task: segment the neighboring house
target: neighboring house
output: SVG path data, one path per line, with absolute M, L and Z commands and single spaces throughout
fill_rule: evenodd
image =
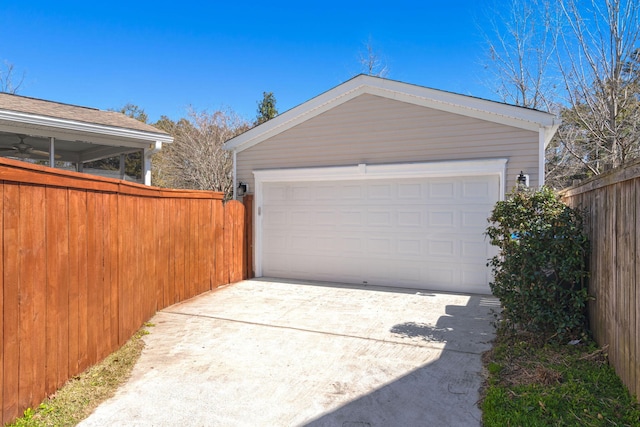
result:
M 488 217 L 495 203 L 514 187 L 521 170 L 533 187 L 544 183 L 544 150 L 557 129 L 560 121 L 548 113 L 369 76 L 360 75 L 228 141 L 225 147 L 233 151 L 235 188 L 242 182 L 254 196 L 254 256 L 256 277 L 263 276 L 477 293 L 489 293 L 490 270 L 485 265 L 494 252 L 484 235 Z
M 151 155 L 161 149 L 163 143 L 170 143 L 174 140 L 170 135 L 154 127 L 117 112 L 94 109 L 4 93 L 0 93 L 0 156 L 47 161 L 51 166 L 60 161 L 67 165 L 72 164 L 77 171 L 83 172 L 83 163 L 121 155 L 121 166 L 120 177 L 124 178 L 123 155 L 139 151 L 143 153 L 142 175 L 145 184 L 151 185 Z

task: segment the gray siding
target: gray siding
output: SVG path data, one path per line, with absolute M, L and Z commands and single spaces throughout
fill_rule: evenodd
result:
M 515 184 L 516 177 L 522 169 L 530 177 L 530 185 L 538 185 L 538 133 L 384 98 L 373 95 L 364 94 L 239 153 L 237 157 L 237 180 L 250 183 L 250 189 L 254 189 L 253 171 L 268 169 L 352 165 L 361 163 L 376 164 L 495 158 L 508 158 L 506 191 L 510 191 Z

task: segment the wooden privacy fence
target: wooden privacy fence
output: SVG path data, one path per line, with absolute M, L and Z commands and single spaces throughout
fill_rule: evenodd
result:
M 238 202 L 223 203 L 221 193 L 212 192 L 167 190 L 31 165 L 23 162 L 0 159 L 0 280 L 3 286 L 0 295 L 0 417 L 3 423 L 11 421 L 29 407 L 33 407 L 71 378 L 120 347 L 158 310 L 228 283 L 241 280 L 246 271 L 244 256 L 244 206 Z
M 597 342 L 603 346 L 608 345 L 609 360 L 619 376 L 633 394 L 640 397 L 640 263 L 639 259 L 640 239 L 640 161 L 620 170 L 616 170 L 563 192 L 564 201 L 572 207 L 584 209 L 587 229 L 591 244 L 589 291 L 594 298 L 589 305 L 589 317 L 591 329 Z

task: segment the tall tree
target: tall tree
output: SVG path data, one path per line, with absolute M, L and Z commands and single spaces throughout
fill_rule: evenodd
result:
M 170 132 L 174 138 L 174 142 L 163 147 L 162 155 L 158 160 L 154 159 L 156 171 L 157 183 L 166 187 L 221 191 L 230 199 L 232 192 L 232 158 L 230 153 L 222 148 L 225 141 L 249 129 L 248 124 L 231 111 L 216 111 L 212 113 L 205 112 L 191 111 L 188 118 L 173 122 L 167 119 L 156 125 Z
M 556 83 L 553 74 L 555 52 L 559 30 L 559 10 L 549 0 L 511 0 L 507 3 L 500 3 L 501 9 L 491 9 L 485 22 L 490 28 L 483 30 L 487 46 L 487 62 L 485 66 L 492 74 L 488 84 L 503 102 L 530 108 L 552 110 L 556 94 L 554 88 Z
M 569 31 L 563 33 L 559 63 L 571 112 L 568 122 L 582 130 L 587 146 L 578 156 L 592 173 L 597 174 L 609 168 L 619 166 L 631 158 L 638 157 L 640 129 L 640 107 L 639 103 L 637 49 L 640 42 L 640 4 L 635 0 L 569 0 L 562 3 L 564 13 Z
M 257 115 L 255 125 L 259 125 L 277 116 L 278 115 L 278 111 L 276 107 L 276 99 L 273 92 L 263 92 L 263 98 L 258 104 Z
M 555 3 L 544 0 L 512 0 L 507 19 L 500 18 L 498 22 L 504 22 L 505 33 L 494 33 L 494 40 L 489 43 L 489 66 L 496 74 L 502 100 L 519 105 L 556 112 L 564 122 L 546 152 L 547 182 L 551 185 L 561 187 L 620 165 L 640 155 L 640 93 L 639 86 L 640 3 L 634 0 L 565 0 Z

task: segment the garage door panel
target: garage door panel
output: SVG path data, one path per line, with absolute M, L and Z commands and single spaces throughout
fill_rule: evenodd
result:
M 335 209 L 323 209 L 316 212 L 314 216 L 313 224 L 320 226 L 335 226 L 336 222 L 337 212 Z M 308 226 L 311 223 L 307 223 Z
M 427 225 L 429 228 L 440 227 L 453 227 L 456 225 L 455 220 L 456 216 L 454 211 L 450 210 L 437 210 L 427 209 Z
M 428 248 L 427 253 L 430 257 L 444 257 L 448 258 L 455 255 L 456 253 L 455 249 L 456 245 L 454 241 L 450 239 L 429 239 L 427 247 Z
M 338 248 L 333 248 L 334 253 L 342 251 L 346 253 L 353 253 L 358 255 L 356 256 L 361 256 L 363 249 L 365 245 L 364 242 L 364 238 L 358 237 L 345 237 L 339 240 L 340 244 Z
M 482 241 L 465 240 L 460 242 L 461 250 L 460 254 L 462 258 L 467 259 L 472 259 L 477 260 L 481 259 L 485 261 L 490 257 L 487 248 L 486 242 Z
M 467 181 L 462 183 L 462 198 L 467 200 L 476 199 L 486 200 L 486 198 L 492 196 L 496 195 L 491 191 L 491 187 L 488 182 L 471 182 Z
M 401 261 L 397 263 L 396 274 L 394 275 L 395 279 L 403 283 L 408 284 L 412 284 L 416 286 L 424 283 L 422 275 L 422 268 L 419 264 L 412 262 Z M 390 281 L 394 278 L 389 278 Z
M 401 183 L 397 185 L 397 191 L 398 199 L 404 202 L 412 201 L 418 203 L 424 200 L 423 193 L 424 186 L 420 184 L 416 183 L 407 183 L 405 184 Z
M 449 203 L 455 196 L 455 192 L 456 184 L 449 182 L 434 182 L 428 185 L 428 198 L 435 202 L 439 200 L 446 199 Z
M 368 198 L 371 200 L 375 200 L 377 201 L 382 200 L 387 201 L 391 201 L 392 193 L 392 184 L 371 184 L 367 187 L 368 191 Z
M 279 207 L 281 208 L 273 208 L 265 209 L 265 225 L 269 227 L 275 227 L 279 226 L 284 228 L 292 222 L 288 219 L 289 211 L 285 208 Z
M 290 219 L 290 224 L 294 226 L 303 226 L 307 225 L 312 222 L 313 218 L 312 212 L 309 212 L 309 210 L 291 210 L 290 213 L 291 221 Z
M 486 227 L 488 225 L 487 221 L 488 215 L 488 211 L 479 211 L 476 210 L 472 211 L 465 211 L 461 212 L 461 221 L 460 225 L 464 228 L 472 228 L 473 230 L 477 230 L 482 227 Z
M 343 227 L 359 227 L 363 226 L 363 222 L 364 214 L 361 210 L 341 210 L 339 214 L 339 219 L 338 217 L 337 225 Z
M 388 227 L 392 226 L 392 213 L 387 210 L 368 210 L 366 213 L 366 225 L 376 227 Z
M 265 253 L 274 252 L 276 253 L 281 252 L 283 253 L 289 250 L 289 243 L 288 245 L 289 236 L 282 234 L 280 235 L 272 235 L 269 240 L 264 241 L 263 246 L 263 250 Z
M 365 272 L 365 278 L 361 281 L 370 284 L 381 285 L 384 283 L 390 284 L 392 278 L 395 274 L 395 270 L 391 264 L 385 261 L 374 264 L 367 268 Z
M 314 200 L 319 201 L 330 201 L 336 199 L 336 189 L 334 185 L 319 185 L 315 190 L 315 196 Z
M 383 237 L 377 238 L 370 237 L 366 239 L 366 254 L 374 255 L 376 254 L 386 256 L 391 252 L 392 246 L 392 239 Z
M 273 202 L 281 202 L 286 200 L 286 194 L 287 186 L 283 184 L 277 185 L 271 185 L 264 188 L 264 199 Z
M 415 257 L 419 257 L 423 256 L 422 241 L 419 239 L 397 239 L 397 253 L 403 256 Z
M 381 181 L 351 181 L 272 183 L 263 184 L 262 222 L 263 274 L 269 276 L 433 289 L 468 292 L 488 292 L 488 270 L 485 263 L 492 253 L 484 234 L 488 217 L 499 194 L 499 177 L 480 176 L 452 178 L 388 179 Z
M 424 227 L 423 218 L 423 212 L 416 209 L 412 209 L 408 210 L 399 208 L 397 214 L 397 220 L 396 224 L 400 227 L 422 228 Z
M 364 194 L 364 190 L 361 185 L 357 184 L 346 184 L 342 185 L 334 184 L 334 194 L 340 195 L 337 201 L 362 201 Z M 334 196 L 334 200 L 336 199 Z
M 433 263 L 429 263 L 432 265 L 428 265 L 423 269 L 424 273 L 423 275 L 425 282 L 441 288 L 449 288 L 453 285 L 454 281 L 454 270 L 450 268 L 444 268 L 447 266 L 440 265 Z

